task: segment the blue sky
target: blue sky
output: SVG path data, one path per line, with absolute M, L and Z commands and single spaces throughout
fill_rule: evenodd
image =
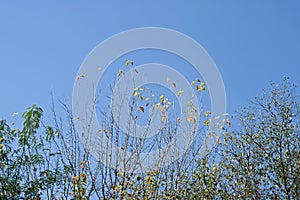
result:
M 28 1 L 0 1 L 0 67 L 1 71 L 0 88 L 0 118 L 9 118 L 13 112 L 23 112 L 26 107 L 36 103 L 48 112 L 51 104 L 51 92 L 54 92 L 55 98 L 71 103 L 73 85 L 77 71 L 84 59 L 93 48 L 108 37 L 123 31 L 134 28 L 153 26 L 173 29 L 183 33 L 193 38 L 205 48 L 217 65 L 223 78 L 227 94 L 228 110 L 231 113 L 240 106 L 248 104 L 252 98 L 260 93 L 262 88 L 266 88 L 270 80 L 279 82 L 283 76 L 289 76 L 293 82 L 300 84 L 300 61 L 299 57 L 300 47 L 300 2 L 296 0 L 284 1 L 260 0 L 244 1 L 233 0 L 223 1 L 219 0 L 201 1 L 70 1 Z

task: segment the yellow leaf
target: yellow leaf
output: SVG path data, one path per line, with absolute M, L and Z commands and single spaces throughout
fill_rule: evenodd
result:
M 183 94 L 183 90 L 179 90 L 181 91 L 178 91 L 178 95 L 179 97 Z
M 164 95 L 160 95 L 160 99 L 164 98 Z
M 162 116 L 161 118 L 161 122 L 162 121 L 166 120 L 166 116 Z
M 139 93 L 135 91 L 133 95 L 135 98 Z
M 79 78 L 84 78 L 86 75 L 86 73 L 83 73 L 77 76 L 77 80 L 81 79 Z
M 188 123 L 189 122 L 193 121 L 193 116 L 188 116 L 187 121 L 188 119 Z
M 123 71 L 124 70 L 120 69 L 118 75 L 116 76 L 121 77 L 119 76 L 124 75 Z
M 164 105 L 167 100 L 167 98 L 163 98 L 161 101 L 162 105 Z
M 74 176 L 73 180 L 76 182 L 80 179 L 79 178 L 78 176 Z
M 195 83 L 195 81 L 192 81 L 191 84 L 194 85 Z
M 140 88 L 136 87 L 133 89 L 135 91 L 139 89 Z
M 211 111 L 207 111 L 203 114 L 206 116 L 211 115 L 213 113 Z
M 169 78 L 167 78 L 166 81 L 167 84 L 169 82 Z
M 127 68 L 129 65 L 129 64 L 132 65 L 134 64 L 134 62 L 130 60 L 126 60 L 125 64 Z
M 179 118 L 177 118 L 178 123 L 182 122 L 181 121 L 181 119 Z
M 85 179 L 88 177 L 86 176 L 88 175 L 84 174 L 79 175 Z
M 146 101 L 150 99 L 148 98 L 147 96 L 145 99 Z
M 210 122 L 206 120 L 204 121 L 204 125 L 209 126 Z
M 228 126 L 231 126 L 231 123 L 228 118 L 226 118 L 226 122 Z

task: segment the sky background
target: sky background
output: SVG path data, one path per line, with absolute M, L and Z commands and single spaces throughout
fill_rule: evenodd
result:
M 300 84 L 300 61 L 299 57 L 300 47 L 300 1 L 294 0 L 284 1 L 264 0 L 242 1 L 238 0 L 176 1 L 96 1 L 36 1 L 8 1 L 0 0 L 0 67 L 1 71 L 0 86 L 0 119 L 11 117 L 12 113 L 17 112 L 22 113 L 29 105 L 36 104 L 42 107 L 48 114 L 51 103 L 51 91 L 57 99 L 71 103 L 73 85 L 76 78 L 77 71 L 84 59 L 94 47 L 104 40 L 113 35 L 129 29 L 149 26 L 169 28 L 183 33 L 194 39 L 206 49 L 218 67 L 226 87 L 228 111 L 232 113 L 240 106 L 247 105 L 252 98 L 261 93 L 262 88 L 267 88 L 270 80 L 280 82 L 283 76 L 289 76 L 294 83 Z

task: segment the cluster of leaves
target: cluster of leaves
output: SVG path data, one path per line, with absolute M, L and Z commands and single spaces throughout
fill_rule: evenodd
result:
M 20 130 L 16 128 L 12 129 L 5 120 L 0 121 L 0 152 L 1 156 L 0 163 L 1 168 L 0 173 L 0 193 L 1 199 L 40 199 L 43 191 L 50 191 L 55 189 L 54 183 L 60 184 L 62 172 L 57 166 L 57 157 L 55 157 L 56 153 L 50 150 L 52 144 L 51 140 L 53 132 L 51 127 L 47 127 L 44 133 L 46 135 L 39 135 L 37 132 L 41 125 L 40 120 L 43 112 L 41 108 L 34 105 L 25 111 L 22 116 L 24 119 L 23 128 Z
M 67 152 L 57 147 L 63 143 L 57 143 L 56 139 L 60 136 L 59 132 L 52 127 L 43 125 L 41 119 L 43 114 L 43 110 L 35 105 L 26 109 L 22 115 L 23 121 L 23 127 L 20 131 L 18 128 L 11 128 L 5 120 L 0 120 L 0 199 L 45 199 L 46 196 L 49 199 L 85 199 L 86 191 L 87 175 L 83 173 L 78 176 L 71 159 L 69 163 L 64 162 L 62 155 L 68 156 Z
M 289 78 L 285 78 L 282 84 L 271 83 L 272 90 L 270 92 L 264 91 L 262 96 L 256 98 L 249 107 L 244 108 L 233 120 L 236 124 L 229 132 L 230 121 L 226 120 L 227 126 L 223 136 L 219 141 L 214 155 L 213 153 L 199 162 L 197 168 L 193 173 L 193 177 L 186 185 L 189 198 L 212 199 L 300 199 L 300 118 L 299 114 L 300 110 L 298 98 L 295 92 L 297 86 L 289 82 Z
M 94 198 L 101 199 L 300 199 L 300 108 L 295 91 L 296 86 L 285 79 L 279 86 L 273 83 L 271 92 L 264 91 L 263 95 L 255 99 L 250 106 L 245 108 L 231 119 L 227 118 L 223 119 L 224 125 L 219 128 L 224 134 L 219 138 L 216 146 L 211 153 L 201 158 L 197 156 L 198 144 L 189 152 L 165 167 L 162 162 L 156 169 L 139 173 L 129 172 L 126 168 L 126 161 L 118 163 L 118 170 L 109 168 L 93 158 L 88 149 L 82 146 L 74 126 L 73 116 L 63 103 L 68 113 L 68 127 L 64 127 L 61 122 L 57 119 L 53 108 L 55 126 L 47 126 L 42 123 L 43 110 L 34 105 L 26 110 L 22 116 L 24 120 L 22 129 L 13 128 L 4 120 L 0 121 L 0 199 L 76 199 L 81 200 Z M 113 119 L 108 115 L 103 126 L 104 134 L 118 141 L 120 132 Z M 213 119 L 211 111 L 206 111 L 204 115 L 202 131 L 209 131 L 209 127 Z M 166 97 L 160 96 L 158 108 L 162 107 L 160 112 L 166 112 L 163 106 L 168 105 Z M 191 84 L 197 86 L 197 90 L 205 91 L 205 83 L 197 80 Z M 142 93 L 141 89 L 135 89 L 133 97 L 141 99 Z M 175 130 L 169 127 L 164 127 L 164 131 L 172 135 Z M 214 133 L 208 133 L 208 137 L 214 137 Z M 132 65 L 132 61 L 127 61 L 127 65 Z
M 227 190 L 237 198 L 247 198 L 264 199 L 268 198 L 279 199 L 299 199 L 300 195 L 300 170 L 299 166 L 300 154 L 300 116 L 299 118 L 300 106 L 295 91 L 296 85 L 289 82 L 288 78 L 285 78 L 282 84 L 278 85 L 272 83 L 272 92 L 264 91 L 262 96 L 255 98 L 251 106 L 244 109 L 239 116 L 239 128 L 224 138 L 226 142 L 224 145 L 223 160 L 226 171 L 230 176 L 226 176 Z

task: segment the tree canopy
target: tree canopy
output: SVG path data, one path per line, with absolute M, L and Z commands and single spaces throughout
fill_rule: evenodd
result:
M 68 126 L 66 127 L 57 116 L 53 105 L 53 125 L 45 125 L 42 119 L 43 109 L 35 105 L 31 106 L 22 114 L 23 124 L 22 128 L 16 128 L 5 120 L 0 120 L 0 199 L 7 199 L 166 199 L 300 199 L 300 109 L 298 96 L 296 90 L 297 86 L 291 82 L 285 77 L 281 84 L 271 83 L 271 90 L 264 90 L 262 95 L 258 96 L 247 106 L 225 119 L 222 134 L 212 152 L 204 157 L 197 157 L 196 151 L 189 152 L 179 159 L 168 165 L 142 173 L 127 173 L 125 163 L 119 163 L 117 169 L 109 168 L 99 161 L 91 156 L 90 152 L 81 144 L 74 125 L 74 117 L 66 105 L 62 104 L 66 111 Z M 103 134 L 109 132 L 113 135 L 111 139 L 117 139 L 117 131 L 112 118 L 108 116 L 103 128 Z M 208 112 L 205 116 L 202 132 L 206 130 L 210 120 Z M 167 124 L 164 128 L 167 134 L 172 135 L 175 129 Z M 199 149 L 195 146 L 194 150 Z

